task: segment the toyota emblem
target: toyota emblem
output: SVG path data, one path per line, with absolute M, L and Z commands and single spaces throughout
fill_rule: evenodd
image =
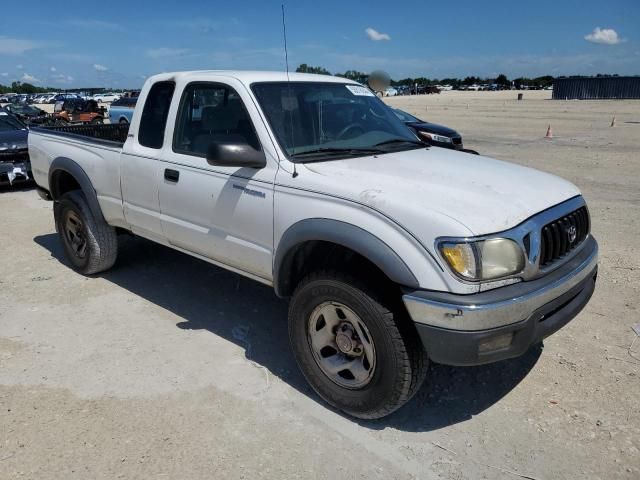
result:
M 575 226 L 571 226 L 566 230 L 569 243 L 571 244 L 576 240 L 577 234 L 577 230 Z

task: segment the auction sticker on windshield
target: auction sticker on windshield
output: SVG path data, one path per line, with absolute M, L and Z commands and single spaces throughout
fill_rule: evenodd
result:
M 375 96 L 370 90 L 364 87 L 355 85 L 345 85 L 348 90 L 354 95 L 359 96 Z

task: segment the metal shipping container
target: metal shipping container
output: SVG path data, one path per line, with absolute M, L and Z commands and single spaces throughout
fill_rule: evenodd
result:
M 553 99 L 565 100 L 566 99 L 640 99 L 640 76 L 633 77 L 603 77 L 581 78 L 559 78 L 554 80 L 553 89 Z

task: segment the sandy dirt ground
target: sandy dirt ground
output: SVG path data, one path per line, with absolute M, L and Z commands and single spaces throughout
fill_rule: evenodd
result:
M 550 101 L 548 92 L 525 92 L 524 101 L 516 102 L 514 92 L 446 92 L 439 95 L 385 99 L 425 119 L 455 128 L 463 134 L 466 146 L 484 154 L 549 171 L 578 184 L 592 209 L 593 232 L 602 247 L 597 290 L 590 304 L 573 322 L 520 359 L 470 369 L 433 365 L 426 385 L 406 407 L 382 421 L 358 422 L 338 414 L 319 401 L 296 368 L 286 341 L 286 306 L 269 288 L 142 239 L 123 238 L 118 262 L 112 271 L 89 279 L 67 268 L 52 222 L 51 204 L 40 200 L 33 190 L 2 190 L 0 197 L 0 479 L 220 479 L 312 479 L 640 479 L 640 341 L 630 327 L 640 321 L 640 101 Z M 542 138 L 551 123 L 554 139 Z M 618 125 L 609 127 L 614 114 Z

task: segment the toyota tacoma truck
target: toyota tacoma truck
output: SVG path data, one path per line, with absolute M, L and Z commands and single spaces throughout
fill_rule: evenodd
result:
M 110 269 L 117 260 L 119 232 L 130 232 L 274 287 L 276 295 L 289 299 L 289 341 L 299 368 L 319 396 L 338 409 L 358 418 L 380 418 L 399 408 L 414 395 L 425 378 L 430 361 L 457 366 L 478 365 L 519 356 L 573 319 L 587 303 L 595 288 L 598 249 L 585 200 L 577 188 L 561 178 L 507 162 L 426 146 L 373 92 L 345 78 L 269 72 L 204 71 L 160 74 L 147 79 L 128 128 L 112 125 L 31 130 L 29 152 L 39 193 L 52 201 L 55 225 L 71 268 L 88 276 Z

